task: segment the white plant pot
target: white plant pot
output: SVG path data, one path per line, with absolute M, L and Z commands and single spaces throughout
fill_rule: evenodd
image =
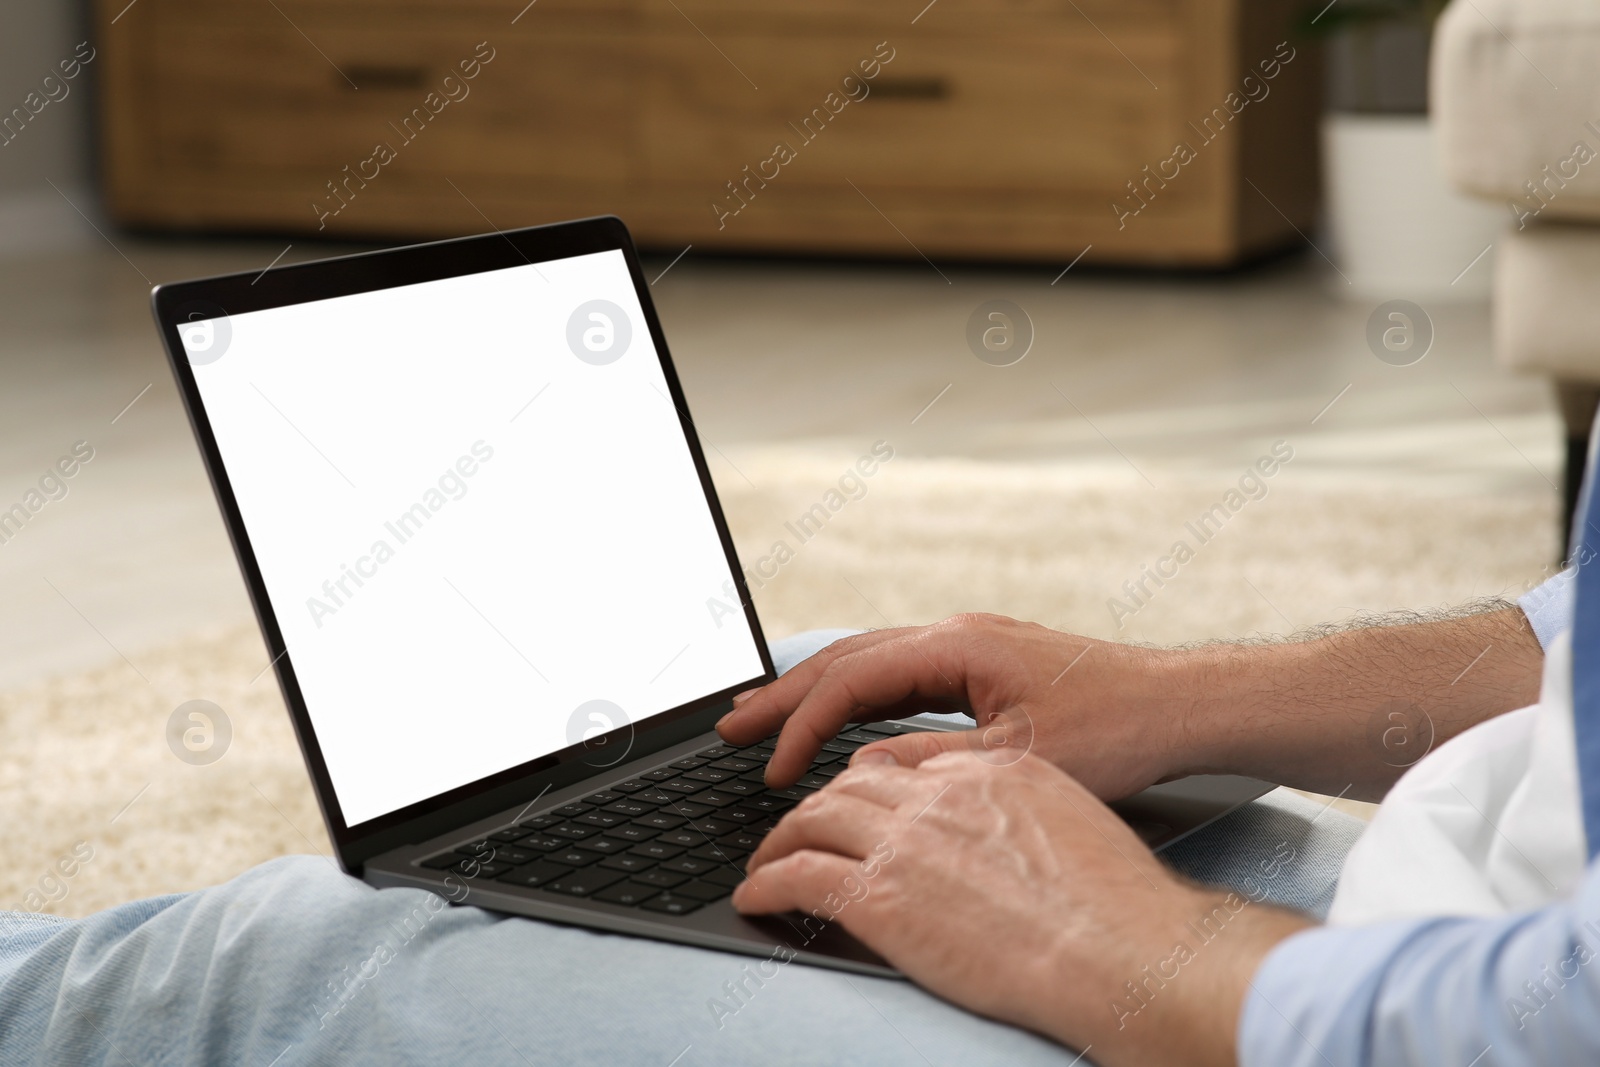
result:
M 1491 285 L 1493 250 L 1479 257 L 1497 238 L 1509 217 L 1504 207 L 1458 194 L 1444 178 L 1431 124 L 1426 116 L 1331 113 L 1323 121 L 1323 157 L 1327 219 L 1331 247 L 1325 248 L 1344 276 L 1335 282 L 1354 299 L 1472 300 L 1487 298 Z

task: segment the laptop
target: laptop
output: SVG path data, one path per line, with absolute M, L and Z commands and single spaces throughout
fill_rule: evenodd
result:
M 152 305 L 342 869 L 376 887 L 410 886 L 499 912 L 880 976 L 896 972 L 846 931 L 815 916 L 742 918 L 728 902 L 745 860 L 782 814 L 843 769 L 854 749 L 889 733 L 954 727 L 931 717 L 851 726 L 829 744 L 796 787 L 768 789 L 761 776 L 773 744 L 725 746 L 712 729 L 738 693 L 774 680 L 774 666 L 631 238 L 619 219 L 604 217 L 159 286 Z M 1270 788 L 1250 779 L 1203 777 L 1156 787 L 1123 804 L 1124 814 L 1156 848 L 1174 841 Z

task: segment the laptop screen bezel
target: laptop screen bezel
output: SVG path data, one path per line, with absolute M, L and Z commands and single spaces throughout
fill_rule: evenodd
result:
M 535 799 L 543 793 L 603 773 L 593 754 L 625 746 L 629 759 L 663 750 L 712 728 L 736 693 L 774 679 L 774 666 L 632 240 L 620 219 L 609 216 L 370 252 L 240 274 L 161 285 L 152 292 L 153 313 L 242 572 L 328 829 L 342 867 L 354 875 L 372 855 L 420 841 Z M 185 309 L 198 305 L 222 309 L 228 316 L 608 251 L 622 252 L 744 612 L 760 656 L 764 673 L 588 741 L 512 767 L 353 826 L 346 823 L 282 632 L 178 329 Z

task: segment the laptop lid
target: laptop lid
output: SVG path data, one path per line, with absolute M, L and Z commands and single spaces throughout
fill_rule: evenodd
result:
M 710 729 L 733 694 L 774 678 L 772 663 L 631 240 L 619 219 L 599 218 L 157 287 L 153 310 L 255 607 L 325 818 L 347 871 L 383 850 L 435 835 Z

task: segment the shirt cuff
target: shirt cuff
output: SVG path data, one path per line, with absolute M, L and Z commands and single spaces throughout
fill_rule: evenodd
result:
M 1240 1018 L 1237 1039 L 1239 1067 L 1340 1067 L 1368 1063 L 1369 1012 L 1389 964 L 1420 931 L 1440 921 L 1430 919 L 1390 922 L 1364 927 L 1316 927 L 1293 935 L 1273 948 L 1256 972 Z
M 1518 603 L 1526 615 L 1542 647 L 1547 649 L 1556 637 L 1571 628 L 1575 612 L 1576 590 L 1576 567 L 1569 567 L 1528 592 L 1518 599 Z

